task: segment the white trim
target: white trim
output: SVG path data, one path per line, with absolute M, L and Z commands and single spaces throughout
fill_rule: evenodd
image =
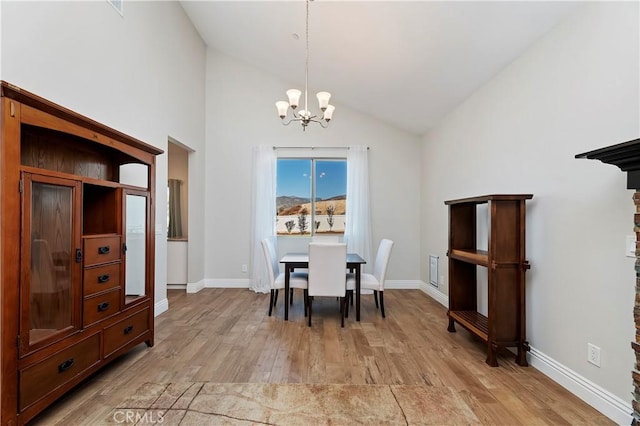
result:
M 205 279 L 205 283 L 204 287 L 207 288 L 249 288 L 250 284 L 250 279 Z
M 584 401 L 605 415 L 617 424 L 631 424 L 632 420 L 632 405 L 616 396 L 553 359 L 535 348 L 532 347 L 528 356 L 530 365 L 534 367 Z
M 446 295 L 440 291 L 435 287 L 422 281 L 420 281 L 419 289 L 447 308 L 449 307 L 448 295 Z
M 527 357 L 530 365 L 538 370 L 548 377 L 568 390 L 573 394 L 609 418 L 617 424 L 632 424 L 632 406 L 627 402 L 614 395 L 533 347 L 532 347 Z M 448 308 L 448 296 L 444 294 L 429 284 L 423 282 L 419 285 L 421 290 L 444 306 Z
M 384 287 L 386 289 L 419 289 L 422 281 L 418 280 L 385 280 Z
M 188 283 L 186 287 L 186 292 L 189 293 L 196 293 L 205 288 L 205 280 L 201 280 L 195 283 Z
M 167 298 L 155 303 L 154 308 L 154 317 L 156 317 L 169 309 L 169 302 Z

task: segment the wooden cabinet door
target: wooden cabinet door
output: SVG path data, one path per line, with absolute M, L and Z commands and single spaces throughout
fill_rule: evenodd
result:
M 21 311 L 20 322 L 20 350 L 22 355 L 72 333 L 81 327 L 81 278 L 82 274 L 81 227 L 81 185 L 79 181 L 27 173 L 22 173 L 22 232 L 20 298 Z

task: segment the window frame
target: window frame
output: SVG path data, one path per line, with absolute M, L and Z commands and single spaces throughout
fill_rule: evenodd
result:
M 306 237 L 308 238 L 316 235 L 315 222 L 316 211 L 315 207 L 316 203 L 316 165 L 317 161 L 340 161 L 345 163 L 345 168 L 348 168 L 346 154 L 342 153 L 339 155 L 329 155 L 317 156 L 311 153 L 308 155 L 300 155 L 302 154 L 291 155 L 281 154 L 277 155 L 276 164 L 276 171 L 278 168 L 278 160 L 309 160 L 311 163 L 311 168 L 310 172 L 311 176 L 310 195 L 309 232 L 304 234 L 280 234 L 276 229 L 276 235 L 278 238 L 283 237 L 290 237 L 295 238 Z M 341 233 L 335 232 L 334 235 L 343 236 L 346 230 L 345 228 Z M 345 175 L 345 202 L 346 200 L 346 173 Z M 276 208 L 276 218 L 279 216 Z M 344 217 L 346 217 L 346 205 Z M 278 197 L 276 189 L 276 199 Z M 324 234 L 323 232 L 318 235 Z

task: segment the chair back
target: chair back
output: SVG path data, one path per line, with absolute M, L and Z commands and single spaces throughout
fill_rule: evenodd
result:
M 331 296 L 344 297 L 346 293 L 346 272 L 345 274 L 347 247 L 345 243 L 321 243 L 311 242 L 309 245 L 309 261 L 308 292 L 309 296 Z
M 264 257 L 266 262 L 268 275 L 269 275 L 270 285 L 273 288 L 275 281 L 279 274 L 279 263 L 276 255 L 276 251 L 275 246 L 272 239 L 266 238 L 261 241 Z
M 311 241 L 312 242 L 333 243 L 339 243 L 341 238 L 337 235 L 319 235 L 315 234 L 317 235 L 312 236 Z
M 380 286 L 380 290 L 383 290 L 384 286 L 384 282 L 386 275 L 388 263 L 390 256 L 392 247 L 394 242 L 388 239 L 383 239 L 380 243 L 377 253 L 374 265 L 373 275 L 377 280 Z

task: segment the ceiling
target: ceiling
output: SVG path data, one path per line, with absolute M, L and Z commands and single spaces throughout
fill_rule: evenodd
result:
M 584 3 L 578 2 L 512 1 L 496 2 L 474 1 L 343 1 L 317 0 L 310 3 L 309 28 L 309 91 L 311 112 L 318 110 L 314 92 L 324 90 L 332 93 L 331 103 L 337 106 L 333 120 L 340 120 L 340 106 L 347 106 L 412 133 L 421 135 L 519 56 L 533 43 Z M 181 1 L 183 8 L 208 46 L 274 75 L 293 87 L 304 90 L 305 54 L 305 1 Z M 272 101 L 287 100 L 283 92 L 281 98 Z

